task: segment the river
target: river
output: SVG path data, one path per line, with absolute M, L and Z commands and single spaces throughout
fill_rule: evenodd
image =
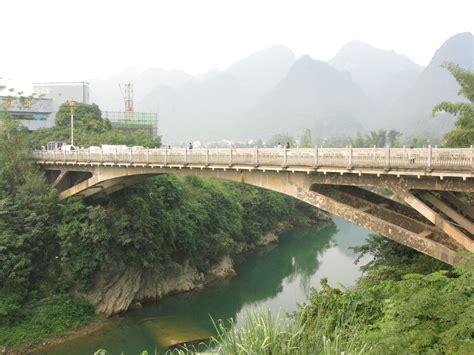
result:
M 111 354 L 137 354 L 146 349 L 152 354 L 157 350 L 163 352 L 166 344 L 174 339 L 191 335 L 205 337 L 212 333 L 213 327 L 211 319 L 235 319 L 238 325 L 248 310 L 265 306 L 275 312 L 296 310 L 297 304 L 305 301 L 311 287 L 319 287 L 321 277 L 327 277 L 331 286 L 344 285 L 353 285 L 360 275 L 359 266 L 354 265 L 355 255 L 349 247 L 363 245 L 369 231 L 334 216 L 334 224 L 321 229 L 316 227 L 294 229 L 282 235 L 279 244 L 249 253 L 237 261 L 236 270 L 237 276 L 199 292 L 171 296 L 155 303 L 147 304 L 140 310 L 130 311 L 107 322 L 105 326 L 95 333 L 80 337 L 41 352 L 41 354 L 59 354 L 78 355 L 93 354 L 96 349 L 105 349 Z M 370 259 L 366 258 L 361 261 L 362 265 Z

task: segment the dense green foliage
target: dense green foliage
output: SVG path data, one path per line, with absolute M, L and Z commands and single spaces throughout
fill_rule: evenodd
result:
M 130 146 L 159 147 L 161 143 L 161 137 L 151 137 L 147 132 L 139 130 L 129 132 L 112 128 L 111 123 L 106 119 L 102 118 L 102 114 L 97 105 L 91 104 L 77 103 L 74 112 L 74 137 L 75 145 L 87 147 L 92 146 L 99 146 L 102 144 L 122 144 Z M 60 107 L 56 117 L 56 126 L 51 128 L 45 128 L 32 132 L 29 138 L 30 146 L 37 149 L 46 146 L 47 142 L 54 141 L 59 141 L 70 142 L 70 119 L 71 115 L 70 108 L 67 103 L 63 103 Z
M 322 291 L 313 291 L 308 305 L 302 310 L 307 317 L 308 324 L 316 324 L 320 330 L 321 322 L 313 322 L 322 316 L 326 320 L 333 320 L 326 323 L 328 335 L 334 330 L 338 319 L 352 313 L 354 314 L 344 325 L 343 330 L 347 337 L 357 335 L 362 343 L 370 344 L 374 353 L 402 353 L 406 351 L 417 353 L 424 352 L 447 353 L 470 353 L 474 345 L 473 309 L 473 264 L 451 271 L 438 271 L 427 275 L 419 274 L 405 274 L 400 281 L 388 280 L 379 280 L 376 284 L 362 283 L 357 287 L 344 292 L 324 284 Z
M 86 128 L 74 128 L 74 142 L 76 146 L 80 147 L 99 146 L 103 144 L 123 144 L 129 146 L 142 146 L 150 148 L 159 147 L 161 140 L 159 137 L 155 138 L 143 131 L 126 132 L 121 130 L 113 129 L 101 132 L 87 130 Z M 38 149 L 45 145 L 51 141 L 57 141 L 70 142 L 70 128 L 66 127 L 56 127 L 50 128 L 43 128 L 33 132 L 30 134 L 29 143 L 32 148 Z
M 167 175 L 148 179 L 144 183 L 116 193 L 103 202 L 101 206 L 86 206 L 79 202 L 71 203 L 65 209 L 62 223 L 59 227 L 59 235 L 61 242 L 61 261 L 64 269 L 69 269 L 69 273 L 81 281 L 84 286 L 90 285 L 94 273 L 117 264 L 134 265 L 143 268 L 152 268 L 157 271 L 188 259 L 204 271 L 223 254 L 232 253 L 239 242 L 254 242 L 267 232 L 274 230 L 280 221 L 290 221 L 295 224 L 307 224 L 311 215 L 316 216 L 315 210 L 282 195 L 241 185 L 188 176 L 183 177 Z
M 455 129 L 447 133 L 444 137 L 446 146 L 451 147 L 467 147 L 474 144 L 474 72 L 466 70 L 453 63 L 447 63 L 445 66 L 454 77 L 460 86 L 459 96 L 460 95 L 464 96 L 467 100 L 467 102 L 448 102 L 444 101 L 440 103 L 433 108 L 433 115 L 435 115 L 439 112 L 447 112 L 457 117 L 455 123 Z
M 75 103 L 72 110 L 74 117 L 74 124 L 75 128 L 84 128 L 90 131 L 103 132 L 111 129 L 112 127 L 110 121 L 102 118 L 102 113 L 98 106 L 95 104 Z M 71 113 L 71 108 L 67 102 L 60 106 L 56 115 L 55 122 L 57 127 L 70 127 Z
M 27 134 L 17 121 L 4 112 L 0 112 L 0 330 L 0 344 L 9 345 L 40 340 L 46 336 L 57 335 L 68 329 L 72 329 L 93 318 L 93 309 L 86 301 L 66 295 L 61 279 L 61 272 L 57 263 L 58 248 L 56 226 L 60 219 L 57 208 L 56 194 L 48 187 L 40 173 L 27 161 L 28 153 L 26 141 Z
M 357 249 L 362 252 L 374 255 L 373 261 L 365 267 L 366 275 L 359 280 L 356 287 L 345 290 L 330 287 L 324 279 L 322 283 L 322 290 L 312 290 L 309 303 L 299 310 L 306 318 L 308 329 L 321 329 L 321 318 L 325 320 L 326 333 L 330 334 L 337 329 L 343 336 L 355 338 L 363 345 L 368 345 L 372 353 L 434 352 L 439 353 L 470 353 L 474 345 L 473 305 L 474 297 L 474 265 L 472 261 L 453 268 L 379 236 L 372 236 L 366 246 Z
M 5 345 L 30 344 L 40 341 L 52 336 L 58 336 L 63 334 L 67 331 L 73 330 L 89 322 L 95 318 L 93 307 L 84 299 L 72 297 L 65 293 L 59 293 L 55 295 L 51 294 L 47 297 L 42 297 L 34 300 L 32 293 L 29 295 L 30 299 L 26 302 L 13 302 L 8 298 L 0 298 L 0 315 L 16 313 L 17 320 L 8 322 L 0 321 L 0 344 Z

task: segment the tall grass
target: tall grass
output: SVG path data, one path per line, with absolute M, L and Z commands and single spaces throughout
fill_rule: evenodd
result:
M 341 331 L 339 327 L 331 334 L 323 334 L 317 329 L 328 329 L 323 326 L 319 328 L 317 322 L 323 323 L 324 319 L 320 318 L 309 327 L 300 315 L 289 318 L 280 312 L 274 316 L 269 309 L 249 310 L 245 315 L 243 325 L 238 329 L 233 321 L 228 322 L 220 321 L 214 322 L 217 334 L 211 341 L 211 346 L 215 352 L 222 354 L 323 354 L 327 355 L 338 354 L 360 354 L 366 351 L 365 346 L 360 344 L 357 338 L 357 332 L 350 333 Z

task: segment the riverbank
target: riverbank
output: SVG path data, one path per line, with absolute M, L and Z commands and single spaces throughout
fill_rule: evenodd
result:
M 69 331 L 65 334 L 59 336 L 46 339 L 34 345 L 28 345 L 11 348 L 0 348 L 0 353 L 4 354 L 15 355 L 23 355 L 27 354 L 36 353 L 44 350 L 64 343 L 99 331 L 105 327 L 110 320 L 105 317 L 97 317 L 99 318 L 75 330 Z
M 199 337 L 204 333 L 216 334 L 210 317 L 215 320 L 221 319 L 226 320 L 233 318 L 240 327 L 248 312 L 255 308 L 268 307 L 276 314 L 279 310 L 293 312 L 297 309 L 297 305 L 307 301 L 310 287 L 318 287 L 320 278 L 327 277 L 333 286 L 339 283 L 350 286 L 362 275 L 354 263 L 356 256 L 348 247 L 363 244 L 369 232 L 335 217 L 334 223 L 325 227 L 321 226 L 295 228 L 279 235 L 278 243 L 255 249 L 243 255 L 240 261 L 236 256 L 234 268 L 237 275 L 195 292 L 188 292 L 165 297 L 158 302 L 143 303 L 142 309 L 126 312 L 119 317 L 111 317 L 112 323 L 106 330 L 65 343 L 50 350 L 40 353 L 44 355 L 79 355 L 92 354 L 98 349 L 105 349 L 112 354 L 137 354 L 146 349 L 152 355 L 156 350 L 163 354 L 170 339 L 177 340 L 185 337 Z
M 97 313 L 109 317 L 126 311 L 131 307 L 136 309 L 141 307 L 143 302 L 158 301 L 169 295 L 187 292 L 198 291 L 216 282 L 236 275 L 233 258 L 242 254 L 278 241 L 278 235 L 293 228 L 300 226 L 298 221 L 285 221 L 280 223 L 270 232 L 253 242 L 242 242 L 238 244 L 233 254 L 222 255 L 218 261 L 202 272 L 197 265 L 193 264 L 192 259 L 187 259 L 180 265 L 159 270 L 138 268 L 125 265 L 119 265 L 115 268 L 106 272 L 98 273 L 93 287 L 88 293 L 77 293 L 78 296 L 86 298 L 95 308 Z M 306 226 L 321 224 L 321 229 L 331 221 L 328 215 L 321 213 L 314 213 L 311 219 L 307 219 Z
M 170 275 L 166 275 L 166 280 L 160 282 L 161 287 L 156 287 L 156 284 L 148 284 L 147 289 L 143 289 L 140 293 L 136 293 L 137 297 L 130 302 L 131 309 L 135 310 L 141 308 L 146 303 L 151 303 L 185 293 L 200 292 L 206 290 L 208 286 L 214 285 L 222 280 L 234 277 L 236 273 L 234 266 L 234 258 L 245 258 L 245 255 L 252 251 L 263 249 L 268 245 L 278 243 L 279 239 L 278 235 L 287 232 L 297 225 L 286 222 L 278 224 L 272 233 L 268 233 L 254 243 L 240 244 L 237 251 L 231 259 L 228 255 L 223 257 L 220 261 L 212 266 L 206 274 L 198 273 L 189 266 L 183 268 L 183 272 L 176 278 Z M 96 332 L 100 333 L 102 328 L 107 327 L 117 321 L 116 317 L 107 318 L 105 315 L 91 323 L 81 327 L 64 335 L 43 340 L 32 348 L 31 346 L 23 346 L 8 349 L 7 353 L 20 354 L 30 353 L 31 351 L 42 353 L 51 347 L 70 342 L 77 338 Z M 312 219 L 310 224 L 316 225 L 321 229 L 332 223 L 329 217 L 322 221 L 320 217 Z M 189 275 L 195 277 L 196 282 L 191 283 L 187 283 Z M 181 288 L 164 288 L 164 284 L 171 286 L 178 286 Z M 121 291 L 121 295 L 130 294 L 127 292 Z M 120 304 L 115 296 L 115 305 Z M 126 278 L 131 280 L 130 275 Z

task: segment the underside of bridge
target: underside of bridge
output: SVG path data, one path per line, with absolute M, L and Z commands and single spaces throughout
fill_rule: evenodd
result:
M 474 252 L 474 208 L 455 195 L 460 192 L 474 193 L 474 180 L 459 177 L 407 176 L 403 177 L 391 175 L 375 174 L 370 175 L 336 172 L 266 171 L 262 169 L 240 169 L 236 167 L 229 169 L 219 169 L 183 167 L 157 167 L 79 166 L 73 167 L 48 165 L 43 167 L 49 180 L 59 191 L 59 200 L 72 197 L 89 198 L 99 198 L 141 181 L 150 176 L 162 174 L 187 174 L 225 179 L 257 186 L 289 195 L 368 229 L 374 232 L 447 263 L 454 264 L 462 261 L 464 257 L 457 252 L 463 251 Z

